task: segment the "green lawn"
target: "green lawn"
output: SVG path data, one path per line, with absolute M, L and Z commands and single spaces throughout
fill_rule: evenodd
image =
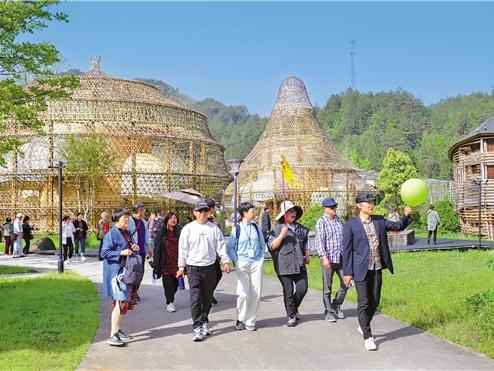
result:
M 471 250 L 466 252 L 448 251 L 393 254 L 395 270 L 394 276 L 386 272 L 383 278 L 383 285 L 381 311 L 393 317 L 437 335 L 451 341 L 471 348 L 494 358 L 494 256 L 492 252 Z M 321 290 L 321 276 L 319 259 L 313 258 L 309 268 L 309 287 Z M 264 270 L 268 274 L 273 274 L 272 263 L 267 263 Z M 355 289 L 349 291 L 349 300 L 356 302 Z M 475 296 L 482 293 L 487 293 L 481 297 Z M 472 305 L 473 300 L 478 306 Z
M 28 273 L 34 273 L 37 272 L 33 269 L 28 267 L 12 266 L 6 266 L 0 265 L 0 276 L 3 275 L 17 274 Z
M 0 312 L 2 317 L 0 329 L 0 369 L 5 370 L 73 370 L 78 367 L 94 336 L 99 322 L 99 297 L 94 283 L 77 275 L 70 273 L 60 274 L 52 274 L 35 278 L 0 279 L 0 290 L 2 297 L 0 304 Z

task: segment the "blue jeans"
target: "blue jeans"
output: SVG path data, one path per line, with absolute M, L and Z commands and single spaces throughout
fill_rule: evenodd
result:
M 76 255 L 79 254 L 79 246 L 80 248 L 80 255 L 83 256 L 84 256 L 85 252 L 85 246 L 86 240 L 85 238 L 75 239 L 75 253 Z

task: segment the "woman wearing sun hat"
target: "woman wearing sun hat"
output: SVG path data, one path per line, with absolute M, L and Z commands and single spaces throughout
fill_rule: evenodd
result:
M 280 212 L 276 219 L 278 223 L 274 229 L 270 234 L 268 241 L 268 247 L 271 253 L 275 270 L 283 288 L 284 301 L 288 319 L 287 327 L 295 327 L 299 319 L 298 313 L 298 309 L 307 291 L 308 283 L 307 272 L 305 266 L 309 261 L 308 236 L 308 229 L 297 222 L 303 214 L 302 208 L 294 204 L 290 201 L 283 201 L 280 206 Z

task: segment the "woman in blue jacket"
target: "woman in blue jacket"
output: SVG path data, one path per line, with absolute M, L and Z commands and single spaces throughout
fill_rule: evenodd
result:
M 113 220 L 115 224 L 105 236 L 102 243 L 101 254 L 103 261 L 103 284 L 104 296 L 112 298 L 114 307 L 112 312 L 111 325 L 111 335 L 107 343 L 113 346 L 123 346 L 131 339 L 128 335 L 120 329 L 120 324 L 121 314 L 125 314 L 125 303 L 127 300 L 127 292 L 124 282 L 119 282 L 116 278 L 121 266 L 121 257 L 129 256 L 139 251 L 139 247 L 132 243 L 128 227 L 130 212 L 125 209 L 117 209 L 113 215 Z

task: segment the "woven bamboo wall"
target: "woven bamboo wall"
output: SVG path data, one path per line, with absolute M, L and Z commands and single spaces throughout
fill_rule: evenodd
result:
M 338 194 L 344 204 L 352 204 L 355 193 L 359 190 L 367 190 L 371 187 L 358 175 L 351 162 L 338 153 L 334 145 L 321 128 L 315 115 L 304 82 L 296 77 L 288 77 L 281 85 L 269 120 L 259 140 L 241 165 L 239 179 L 240 199 L 261 202 L 271 200 L 276 205 L 281 199 L 290 198 L 307 208 L 312 203 L 319 202 L 322 198 L 332 194 Z M 280 164 L 282 156 L 286 158 L 297 180 L 297 185 L 285 184 L 282 177 Z M 232 187 L 230 186 L 226 191 L 227 203 L 231 197 Z
M 97 183 L 92 207 L 88 215 L 93 223 L 101 211 L 121 206 L 128 206 L 139 199 L 150 207 L 163 207 L 170 203 L 160 195 L 165 192 L 191 187 L 208 196 L 219 197 L 222 191 L 230 181 L 223 155 L 225 149 L 212 138 L 207 125 L 207 118 L 204 114 L 188 109 L 177 103 L 161 96 L 159 89 L 144 83 L 111 78 L 104 74 L 96 64 L 91 71 L 81 77 L 81 85 L 70 100 L 49 102 L 48 110 L 40 116 L 45 124 L 42 134 L 21 130 L 12 124 L 7 131 L 0 133 L 0 137 L 18 138 L 24 144 L 6 156 L 7 166 L 0 169 L 0 219 L 18 212 L 30 215 L 33 222 L 43 229 L 53 230 L 56 224 L 59 198 L 57 169 L 50 169 L 61 159 L 61 150 L 68 136 L 103 135 L 117 158 L 112 165 L 113 171 L 104 175 Z M 77 193 L 83 191 L 76 178 L 65 177 L 64 198 L 64 210 L 74 212 L 80 208 Z

